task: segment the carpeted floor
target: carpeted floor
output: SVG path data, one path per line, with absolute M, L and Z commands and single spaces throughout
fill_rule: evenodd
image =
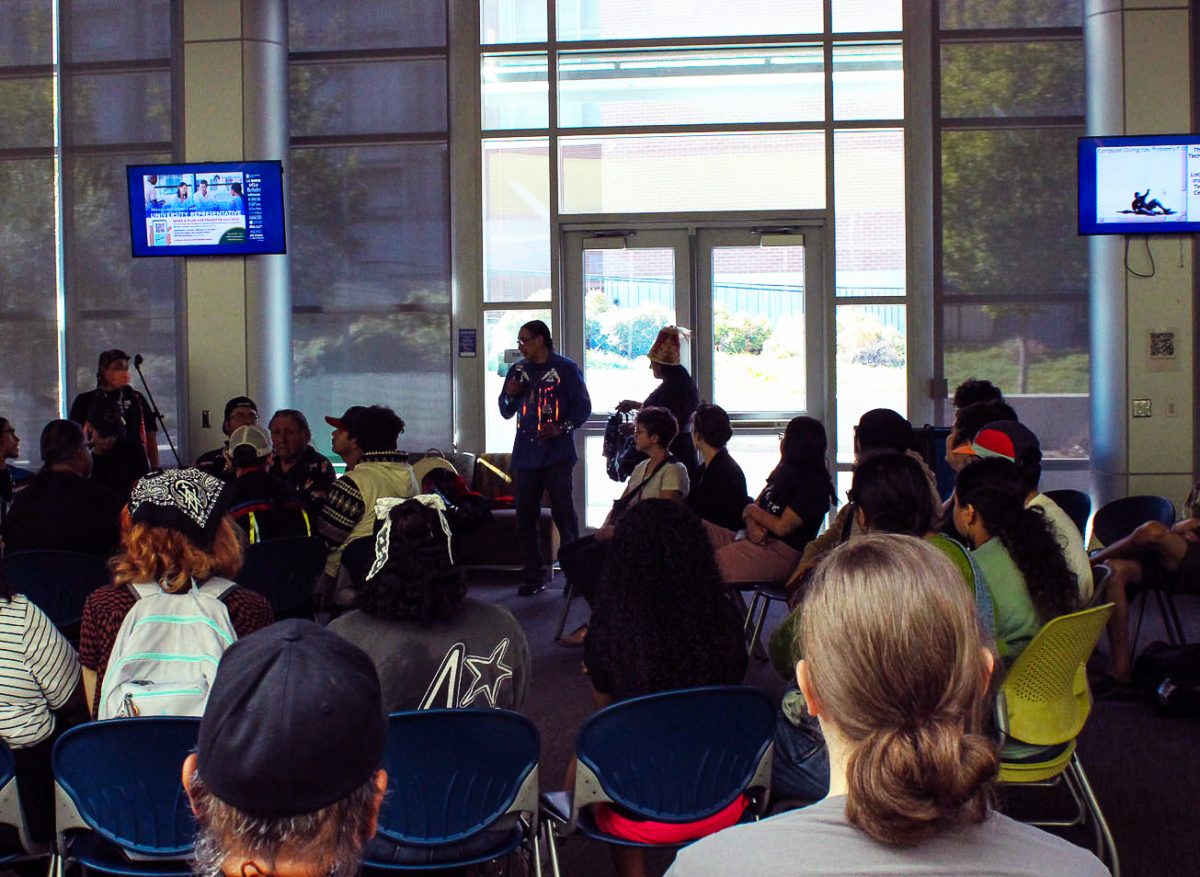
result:
M 1099 701 L 1079 742 L 1079 754 L 1114 834 L 1124 877 L 1161 877 L 1200 874 L 1200 832 L 1193 831 L 1200 791 L 1200 721 L 1173 720 L 1157 715 L 1149 704 L 1138 701 Z M 547 591 L 533 598 L 516 597 L 516 582 L 501 573 L 476 573 L 470 578 L 472 595 L 506 605 L 522 623 L 535 661 L 531 686 L 524 710 L 539 726 L 542 742 L 540 777 L 543 790 L 560 789 L 577 728 L 592 710 L 589 681 L 580 672 L 581 652 L 557 646 L 552 640 L 563 606 L 561 573 Z M 587 839 L 571 838 L 562 845 L 559 858 L 563 874 L 572 877 L 605 877 L 614 873 L 606 848 Z M 1005 797 L 1014 816 L 1030 812 L 1066 813 L 1070 803 L 1064 790 L 1026 791 Z M 752 660 L 747 682 L 779 697 L 785 684 L 767 664 Z M 1194 598 L 1180 598 L 1178 603 L 1190 635 L 1200 635 L 1195 619 L 1200 605 Z M 1150 606 L 1141 642 L 1164 638 L 1154 606 Z M 568 632 L 586 618 L 587 606 L 575 600 L 567 626 Z M 651 856 L 651 876 L 663 873 L 673 856 Z M 1066 836 L 1083 845 L 1091 845 L 1091 832 L 1075 830 Z M 782 618 L 782 608 L 776 603 L 767 624 L 769 629 Z M 1104 655 L 1098 653 L 1095 664 L 1102 668 Z

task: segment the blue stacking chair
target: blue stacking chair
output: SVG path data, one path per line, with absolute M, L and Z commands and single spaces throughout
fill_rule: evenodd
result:
M 264 596 L 270 603 L 276 620 L 299 617 L 312 619 L 315 592 L 329 553 L 320 540 L 314 537 L 300 536 L 263 541 L 249 546 L 246 552 L 243 566 L 236 578 L 238 584 Z
M 576 778 L 573 792 L 542 795 L 543 813 L 556 829 L 546 834 L 553 871 L 557 874 L 557 855 L 552 834 L 567 835 L 576 832 L 607 843 L 641 847 L 655 846 L 612 836 L 600 830 L 590 812 L 591 804 L 616 804 L 639 819 L 681 823 L 698 821 L 720 812 L 744 793 L 752 793 L 756 800 L 748 810 L 755 818 L 766 809 L 777 705 L 761 690 L 738 686 L 719 686 L 660 693 L 622 701 L 592 715 L 579 731 L 576 747 Z
M 43 611 L 55 626 L 72 640 L 76 640 L 84 604 L 88 595 L 99 587 L 111 581 L 106 559 L 98 556 L 75 552 L 51 550 L 37 550 L 10 554 L 4 557 L 2 567 L 5 580 L 13 591 L 23 594 Z
M 1173 503 L 1166 498 L 1150 495 L 1136 495 L 1115 500 L 1103 506 L 1096 512 L 1092 524 L 1094 537 L 1102 546 L 1108 546 L 1127 536 L 1143 523 L 1157 521 L 1167 526 L 1174 525 L 1176 513 Z M 1153 591 L 1165 626 L 1168 639 L 1172 644 L 1184 644 L 1186 639 L 1180 616 L 1174 602 L 1168 583 L 1163 577 L 1148 575 L 1140 586 L 1138 617 L 1131 643 L 1131 653 L 1136 654 L 1149 593 Z
M 541 874 L 538 838 L 538 763 L 541 738 L 531 720 L 510 711 L 486 709 L 445 709 L 394 713 L 390 715 L 384 765 L 388 775 L 388 792 L 382 805 L 376 837 L 369 842 L 363 856 L 364 874 L 463 867 L 504 857 L 524 844 L 530 851 L 537 875 Z
M 7 743 L 0 739 L 0 864 L 48 855 L 50 851 L 49 845 L 35 843 L 30 836 L 19 797 L 14 757 Z
M 134 877 L 170 877 L 192 873 L 187 860 L 193 851 L 195 823 L 181 780 L 182 762 L 197 744 L 199 718 L 145 717 L 88 723 L 69 730 L 55 743 L 52 756 L 56 799 L 56 872 L 60 877 L 68 863 L 80 863 L 85 874 L 93 872 Z
M 1082 491 L 1072 489 L 1046 490 L 1045 495 L 1056 503 L 1067 515 L 1073 522 L 1083 538 L 1087 539 L 1087 526 L 1091 513 L 1092 504 L 1090 496 Z

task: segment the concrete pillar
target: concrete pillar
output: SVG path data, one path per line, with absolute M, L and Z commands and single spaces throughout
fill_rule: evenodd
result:
M 1195 353 L 1195 250 L 1191 235 L 1149 237 L 1149 255 L 1145 237 L 1099 236 L 1090 239 L 1090 291 L 1093 496 L 1099 504 L 1131 494 L 1159 494 L 1180 505 L 1193 483 L 1196 454 L 1196 428 L 1193 413 Z M 1177 134 L 1193 130 L 1189 2 L 1185 0 L 1087 0 L 1085 22 L 1087 81 L 1087 125 L 1089 135 Z M 1149 354 L 1150 334 L 1163 331 L 1175 332 L 1175 359 L 1153 361 Z M 1150 417 L 1133 417 L 1134 400 L 1150 400 Z M 1126 258 L 1132 270 L 1153 276 L 1144 279 L 1127 270 Z
M 191 458 L 224 442 L 220 419 L 226 399 L 246 393 L 257 401 L 264 422 L 275 409 L 291 405 L 291 304 L 288 255 L 187 259 L 185 268 L 186 412 L 187 453 Z M 184 161 L 284 160 L 286 169 L 288 141 L 287 19 L 286 0 L 183 0 L 182 73 L 183 155 Z M 212 412 L 205 427 L 203 412 Z

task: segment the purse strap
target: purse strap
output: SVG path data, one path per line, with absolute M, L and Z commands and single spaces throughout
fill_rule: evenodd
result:
M 678 462 L 673 454 L 668 454 L 666 458 L 644 477 L 630 493 L 618 499 L 614 504 L 614 508 L 622 511 L 630 505 L 634 499 L 638 497 L 653 477 L 661 471 L 663 467 L 670 463 Z

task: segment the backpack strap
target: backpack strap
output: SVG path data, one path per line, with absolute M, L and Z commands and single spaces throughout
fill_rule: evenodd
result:
M 234 590 L 240 587 L 237 583 L 219 576 L 214 576 L 202 583 L 196 583 L 193 578 L 193 588 L 201 593 L 214 597 L 224 603 L 228 604 L 228 599 Z

